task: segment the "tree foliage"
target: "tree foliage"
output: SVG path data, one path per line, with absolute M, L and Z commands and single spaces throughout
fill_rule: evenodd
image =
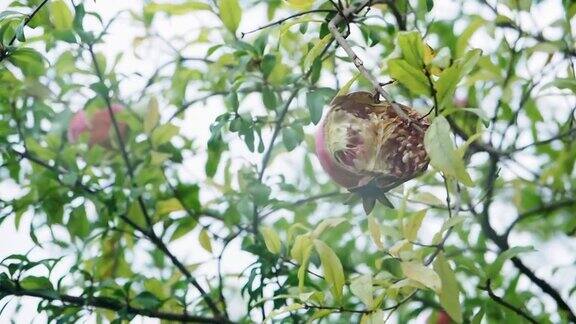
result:
M 346 322 L 379 323 L 393 317 L 401 324 L 445 310 L 455 322 L 522 323 L 576 322 L 574 258 L 546 265 L 553 241 L 573 248 L 576 231 L 575 122 L 576 96 L 574 18 L 576 6 L 572 1 L 390 1 L 386 0 L 326 1 L 294 0 L 143 1 L 134 8 L 104 19 L 91 1 L 21 0 L 2 5 L 0 16 L 0 181 L 14 183 L 21 191 L 0 202 L 0 223 L 18 228 L 26 224 L 37 251 L 3 256 L 0 263 L 0 300 L 6 304 L 18 302 L 10 296 L 37 296 L 39 309 L 49 320 L 74 323 L 87 316 L 118 323 L 142 316 L 177 322 Z M 328 180 L 315 158 L 313 135 L 329 100 L 352 89 L 375 90 L 384 98 L 412 106 L 432 121 L 424 142 L 432 163 L 425 174 L 387 193 L 394 208 L 378 205 L 367 217 L 358 198 Z M 91 145 L 86 134 L 73 143 L 66 137 L 72 115 L 81 109 L 90 115 L 103 110 L 111 114 L 110 145 Z M 109 51 L 111 36 L 132 44 L 133 53 Z M 138 26 L 141 35 L 117 34 L 125 25 Z M 539 21 L 539 14 L 554 7 L 553 21 Z M 185 19 L 183 30 L 165 28 Z M 264 15 L 263 23 L 257 26 L 249 20 Z M 120 124 L 130 129 L 125 135 L 119 133 Z M 187 253 L 174 252 L 184 243 Z M 113 114 L 116 103 L 126 108 Z

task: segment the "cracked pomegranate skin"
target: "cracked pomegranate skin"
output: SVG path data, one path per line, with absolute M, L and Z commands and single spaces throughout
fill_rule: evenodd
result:
M 368 92 L 354 92 L 334 99 L 316 134 L 316 153 L 323 168 L 334 181 L 340 185 L 349 189 L 364 186 L 370 183 L 381 189 L 388 190 L 416 176 L 425 171 L 429 163 L 429 159 L 424 148 L 424 134 L 429 125 L 427 119 L 422 119 L 420 114 L 411 108 L 400 104 L 396 104 L 409 118 L 399 117 L 389 102 L 376 102 L 372 94 Z

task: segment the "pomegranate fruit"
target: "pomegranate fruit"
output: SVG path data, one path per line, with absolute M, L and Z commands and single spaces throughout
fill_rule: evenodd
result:
M 377 101 L 371 93 L 360 91 L 337 97 L 332 101 L 328 112 L 321 123 L 316 135 L 316 153 L 323 168 L 335 182 L 364 198 L 364 208 L 371 210 L 375 201 L 385 199 L 383 193 L 415 177 L 425 171 L 429 161 L 423 142 L 425 130 L 429 127 L 429 122 L 413 109 L 407 106 L 396 104 L 409 118 L 398 116 L 390 103 Z
M 447 313 L 446 311 L 442 310 L 438 313 L 438 315 L 436 323 L 439 324 L 450 324 L 452 323 L 451 319 Z
M 107 108 L 103 108 L 96 111 L 89 117 L 83 110 L 79 111 L 71 118 L 67 135 L 69 141 L 73 143 L 78 141 L 79 137 L 85 132 L 89 133 L 89 146 L 98 145 L 109 147 L 111 143 L 110 139 L 111 131 L 114 131 L 111 118 Z M 121 136 L 124 137 L 128 126 L 124 123 L 119 122 L 118 124 Z M 117 113 L 124 108 L 120 105 L 116 104 L 111 107 L 113 112 Z

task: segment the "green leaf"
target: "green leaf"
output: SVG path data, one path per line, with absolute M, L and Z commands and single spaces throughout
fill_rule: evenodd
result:
M 274 110 L 277 108 L 277 100 L 276 95 L 270 87 L 266 86 L 264 86 L 262 90 L 262 98 L 264 105 L 267 109 Z
M 11 63 L 20 68 L 23 74 L 29 76 L 39 76 L 45 74 L 45 61 L 43 56 L 38 52 L 31 48 L 27 48 L 23 47 L 15 50 L 8 58 Z
M 438 109 L 441 110 L 445 107 L 444 106 L 451 102 L 453 97 L 454 92 L 460 80 L 460 68 L 458 65 L 454 65 L 442 71 L 439 77 L 435 84 L 436 94 L 437 99 L 438 103 Z
M 441 280 L 442 289 L 439 295 L 440 303 L 453 320 L 460 324 L 463 320 L 461 306 L 459 301 L 460 291 L 455 275 L 444 255 L 441 251 L 437 256 L 434 262 L 434 269 L 439 276 Z
M 212 246 L 208 231 L 206 229 L 202 229 L 199 234 L 199 242 L 202 247 L 207 251 L 210 253 L 212 253 Z
M 563 90 L 566 89 L 570 90 L 574 93 L 576 93 L 576 79 L 570 78 L 558 78 L 553 81 L 545 85 L 542 89 L 546 89 L 552 87 Z
M 137 295 L 132 301 L 133 303 L 147 309 L 152 309 L 150 310 L 156 309 L 160 307 L 162 303 L 161 302 L 156 296 L 149 292 L 145 291 Z
M 490 264 L 487 271 L 487 277 L 490 279 L 494 279 L 500 272 L 502 268 L 505 261 L 515 257 L 521 253 L 529 252 L 534 251 L 534 246 L 515 246 L 499 254 L 495 261 Z
M 127 218 L 129 219 L 141 227 L 143 227 L 147 226 L 147 222 L 138 202 L 136 201 L 135 201 L 130 204 L 129 210 L 128 208 Z
M 350 285 L 350 291 L 362 301 L 367 307 L 367 308 L 371 308 L 374 300 L 373 296 L 373 292 L 372 275 L 368 274 L 364 274 L 366 275 L 361 275 L 352 279 Z
M 296 148 L 301 141 L 302 141 L 302 137 L 300 133 L 293 128 L 291 127 L 287 127 L 282 129 L 282 137 L 283 143 L 287 151 L 291 151 Z
M 170 198 L 170 199 L 159 201 L 156 204 L 156 214 L 160 216 L 163 216 L 176 211 L 180 211 L 184 210 L 184 208 L 181 203 L 179 199 L 175 198 Z
M 456 44 L 455 53 L 457 58 L 461 57 L 464 53 L 468 44 L 468 42 L 473 35 L 480 27 L 484 26 L 486 22 L 482 18 L 478 17 L 472 20 L 460 35 L 457 39 Z
M 415 281 L 423 285 L 432 289 L 437 292 L 440 292 L 442 288 L 441 280 L 437 273 L 433 270 L 424 266 L 424 265 L 418 262 L 412 261 L 407 262 L 401 262 L 401 267 L 402 271 L 407 278 Z
M 187 14 L 194 11 L 202 10 L 206 10 L 211 11 L 211 7 L 206 3 L 201 2 L 197 1 L 186 1 L 182 3 L 171 4 L 173 3 L 159 3 L 151 2 L 146 4 L 144 8 L 144 13 L 152 14 L 158 12 L 164 12 L 170 15 L 182 15 Z
M 317 252 L 320 258 L 325 280 L 329 284 L 334 297 L 336 300 L 340 300 L 342 297 L 342 290 L 345 283 L 345 279 L 342 265 L 338 257 L 334 252 L 328 245 L 323 242 L 319 240 L 314 240 L 314 245 Z
M 89 235 L 90 231 L 90 223 L 87 217 L 86 212 L 84 206 L 80 206 L 77 208 L 73 209 L 70 214 L 68 222 L 67 227 L 69 231 L 72 235 L 77 236 L 81 238 L 85 238 Z
M 221 157 L 221 155 L 226 145 L 219 139 L 213 139 L 208 142 L 208 158 L 205 165 L 205 172 L 208 177 L 213 177 L 217 171 L 218 167 Z
M 404 60 L 416 68 L 424 66 L 424 48 L 421 36 L 419 32 L 415 31 L 409 32 L 400 32 L 398 35 L 398 46 L 400 47 Z
M 20 281 L 19 283 L 22 288 L 26 290 L 53 290 L 53 286 L 47 277 L 29 276 Z
M 438 101 L 438 108 L 441 110 L 452 101 L 455 90 L 460 80 L 472 70 L 478 61 L 481 55 L 481 51 L 476 49 L 468 52 L 465 56 L 455 62 L 453 65 L 446 69 L 440 74 L 438 79 L 435 84 L 436 94 Z
M 481 324 L 484 316 L 484 310 L 482 309 L 480 309 L 474 316 L 471 321 L 471 324 Z
M 425 148 L 428 153 L 432 165 L 437 169 L 441 171 L 446 175 L 457 179 L 464 184 L 468 186 L 472 186 L 473 182 L 466 170 L 463 159 L 458 155 L 454 144 L 450 135 L 450 127 L 447 120 L 442 116 L 438 116 L 427 130 L 424 139 Z
M 165 143 L 170 141 L 173 137 L 179 133 L 179 127 L 169 123 L 158 127 L 154 130 L 151 136 L 152 145 L 157 147 Z
M 239 26 L 242 16 L 242 10 L 237 0 L 219 0 L 218 2 L 220 18 L 227 29 L 234 34 Z
M 160 116 L 158 106 L 158 102 L 157 100 L 155 97 L 151 98 L 148 104 L 147 111 L 144 121 L 143 120 L 144 126 L 143 124 L 145 133 L 150 133 L 156 126 L 160 120 Z
M 388 62 L 390 76 L 398 81 L 414 94 L 419 95 L 430 95 L 430 85 L 426 76 L 422 70 L 414 67 L 410 63 L 405 60 L 401 59 L 393 59 Z
M 322 117 L 322 112 L 328 101 L 333 95 L 333 90 L 328 88 L 321 88 L 314 90 L 310 91 L 306 96 L 306 102 L 308 110 L 310 114 L 311 121 L 315 124 L 318 124 Z
M 173 241 L 177 239 L 182 237 L 187 234 L 195 228 L 197 224 L 197 222 L 194 218 L 190 217 L 185 217 L 178 220 L 178 224 L 170 240 Z
M 249 186 L 248 191 L 252 197 L 255 203 L 259 205 L 264 205 L 268 203 L 269 195 L 270 197 L 271 190 L 268 186 L 260 182 L 255 181 Z
M 321 39 L 317 41 L 316 42 L 315 44 L 310 50 L 305 57 L 303 61 L 303 67 L 304 71 L 308 71 L 311 67 L 317 57 L 323 52 L 325 48 L 330 42 L 332 38 L 331 34 L 328 34 Z
M 50 12 L 50 19 L 54 26 L 58 30 L 67 30 L 72 28 L 74 20 L 74 15 L 64 1 L 65 0 L 54 0 L 50 2 L 49 10 Z
M 274 69 L 275 66 L 277 61 L 276 56 L 272 54 L 266 54 L 262 59 L 261 64 L 261 68 L 264 78 L 266 78 L 267 79 Z
M 264 226 L 261 228 L 261 232 L 263 236 L 266 247 L 271 253 L 275 254 L 279 254 L 281 250 L 281 241 L 277 233 L 274 229 L 269 227 Z

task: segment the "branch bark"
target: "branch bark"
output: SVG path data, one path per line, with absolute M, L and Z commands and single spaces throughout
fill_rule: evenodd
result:
M 510 247 L 506 237 L 497 233 L 491 225 L 489 219 L 489 209 L 493 200 L 498 169 L 497 169 L 499 160 L 497 155 L 490 155 L 488 174 L 485 187 L 487 192 L 484 206 L 480 216 L 471 209 L 474 214 L 478 217 L 483 233 L 493 242 L 497 245 L 501 252 L 508 250 Z M 540 278 L 517 257 L 513 257 L 511 260 L 516 268 L 527 277 L 545 293 L 549 295 L 556 303 L 558 308 L 566 313 L 570 321 L 576 323 L 576 316 L 571 308 L 563 298 L 559 292 L 546 281 Z
M 70 304 L 79 307 L 93 307 L 118 311 L 124 311 L 129 314 L 187 323 L 230 323 L 219 319 L 192 315 L 187 313 L 173 313 L 130 306 L 112 298 L 98 297 L 81 297 L 51 292 L 46 292 L 34 290 L 26 290 L 16 285 L 13 289 L 4 286 L 0 287 L 0 295 L 26 296 L 39 298 L 50 301 L 59 301 L 66 304 Z
M 534 318 L 520 308 L 513 305 L 505 300 L 501 297 L 496 295 L 493 291 L 490 284 L 490 280 L 488 280 L 485 287 L 480 287 L 480 289 L 487 291 L 488 295 L 492 299 L 496 302 L 511 310 L 531 323 L 536 324 L 538 323 Z
M 168 248 L 159 236 L 154 232 L 152 219 L 148 211 L 141 195 L 137 197 L 137 201 L 147 223 L 149 229 L 143 229 L 132 222 L 128 222 L 131 226 L 140 231 L 161 251 L 169 258 L 172 263 L 187 279 L 196 289 L 200 293 L 202 298 L 214 315 L 220 317 L 222 314 L 208 293 L 198 282 L 186 267 Z M 127 150 L 120 131 L 119 125 L 112 107 L 112 99 L 107 95 L 101 95 L 106 103 L 108 112 L 111 119 L 116 139 L 120 149 L 123 160 L 126 166 L 132 187 L 134 182 L 134 168 L 129 158 Z M 92 59 L 95 71 L 98 78 L 105 90 L 109 90 L 105 84 L 105 78 L 96 58 L 92 44 L 88 44 L 88 50 Z
M 396 114 L 405 120 L 411 121 L 410 117 L 397 105 L 388 92 L 384 90 L 380 83 L 366 68 L 363 63 L 363 62 L 353 50 L 348 42 L 340 32 L 337 25 L 343 20 L 348 20 L 348 18 L 359 12 L 364 8 L 372 4 L 377 3 L 377 1 L 368 0 L 364 0 L 343 10 L 341 14 L 336 15 L 328 24 L 328 28 L 336 41 L 345 52 L 363 76 L 370 82 L 377 93 L 390 103 Z M 416 124 L 412 125 L 419 131 L 424 132 L 424 130 Z
M 43 7 L 50 0 L 43 0 L 32 12 L 30 15 L 28 15 L 24 22 L 24 26 L 26 26 L 34 17 Z M 9 55 L 0 45 L 0 62 L 9 56 Z M 8 46 L 12 46 L 16 40 L 17 39 L 17 35 L 15 34 L 12 38 L 8 44 Z

